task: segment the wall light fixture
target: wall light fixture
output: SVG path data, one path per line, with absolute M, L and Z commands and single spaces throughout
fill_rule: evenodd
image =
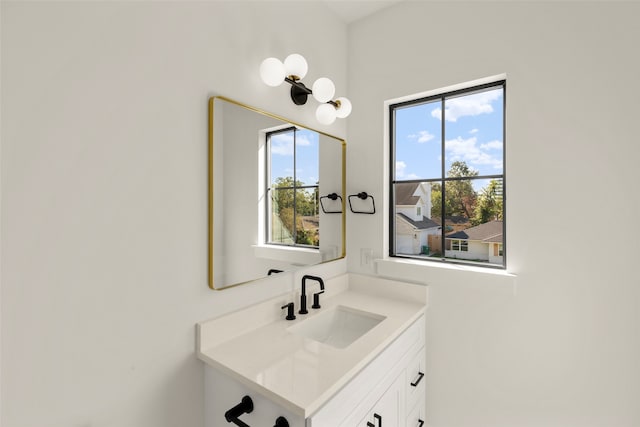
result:
M 319 122 L 326 125 L 332 124 L 336 118 L 345 118 L 351 113 L 352 105 L 348 98 L 342 97 L 332 100 L 335 94 L 335 85 L 329 78 L 323 77 L 317 79 L 310 89 L 300 81 L 307 75 L 308 67 L 306 59 L 301 54 L 290 54 L 283 62 L 276 58 L 271 57 L 264 60 L 260 66 L 260 75 L 263 82 L 269 86 L 276 87 L 287 81 L 291 86 L 290 95 L 293 102 L 297 105 L 304 105 L 311 94 L 320 104 L 316 111 L 316 117 Z

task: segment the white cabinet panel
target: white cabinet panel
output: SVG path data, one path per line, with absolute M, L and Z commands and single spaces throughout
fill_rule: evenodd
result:
M 421 427 L 425 426 L 426 421 L 425 408 L 424 394 L 421 394 L 419 399 L 414 408 L 410 412 L 406 419 L 406 427 Z
M 402 378 L 398 378 L 369 411 L 367 415 L 358 425 L 358 427 L 401 427 L 404 418 L 403 383 Z
M 407 366 L 405 383 L 406 387 L 407 405 L 411 409 L 417 402 L 418 397 L 424 395 L 425 385 L 426 380 L 425 376 L 426 374 L 425 369 L 426 357 L 425 350 L 423 347 L 416 356 L 411 361 Z
M 286 418 L 290 427 L 305 427 L 305 420 L 301 417 L 275 404 L 260 394 L 255 392 L 216 369 L 205 365 L 205 427 L 234 427 L 234 425 L 227 422 L 224 415 L 226 411 L 238 404 L 245 395 L 251 397 L 254 407 L 253 412 L 242 415 L 238 418 L 250 426 L 274 426 L 276 419 L 282 415 Z

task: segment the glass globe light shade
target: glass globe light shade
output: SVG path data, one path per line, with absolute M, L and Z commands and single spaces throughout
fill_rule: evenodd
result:
M 350 114 L 352 110 L 352 105 L 348 98 L 342 97 L 340 97 L 335 100 L 341 105 L 336 109 L 336 116 L 339 118 L 346 118 Z
M 325 125 L 329 125 L 333 123 L 336 119 L 336 110 L 333 105 L 329 104 L 322 104 L 317 107 L 316 113 L 316 117 L 319 122 Z
M 302 79 L 306 76 L 308 69 L 307 61 L 302 55 L 298 54 L 291 54 L 285 58 L 284 63 L 285 71 L 287 76 L 294 76 L 298 79 Z
M 313 83 L 312 88 L 313 96 L 318 102 L 325 103 L 331 100 L 335 93 L 335 86 L 333 82 L 329 79 L 324 77 L 318 79 Z
M 266 85 L 274 87 L 278 86 L 284 82 L 285 74 L 285 66 L 280 60 L 276 58 L 271 57 L 266 59 L 261 63 L 260 68 L 260 76 L 262 80 Z

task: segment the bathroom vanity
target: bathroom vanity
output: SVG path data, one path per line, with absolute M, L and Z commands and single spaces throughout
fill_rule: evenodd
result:
M 310 308 L 308 314 L 302 315 L 295 311 L 296 320 L 287 320 L 286 304 L 294 301 L 297 309 L 300 302 L 299 295 L 286 294 L 227 315 L 199 323 L 197 327 L 197 355 L 205 364 L 205 415 L 207 427 L 238 426 L 319 427 L 419 427 L 425 423 L 425 312 L 427 301 L 427 287 L 367 276 L 346 274 L 328 280 L 318 309 Z M 229 410 L 239 405 L 247 396 L 251 402 L 250 411 L 234 410 L 238 417 L 228 422 Z

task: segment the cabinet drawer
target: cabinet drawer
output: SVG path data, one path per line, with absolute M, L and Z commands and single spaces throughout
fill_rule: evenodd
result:
M 425 349 L 424 346 L 411 361 L 407 367 L 405 373 L 406 377 L 405 380 L 406 394 L 407 408 L 411 408 L 416 404 L 419 397 L 424 395 L 426 378 L 425 365 Z
M 424 427 L 426 424 L 424 394 L 421 394 L 419 400 L 413 409 L 409 413 L 406 419 L 406 427 Z

